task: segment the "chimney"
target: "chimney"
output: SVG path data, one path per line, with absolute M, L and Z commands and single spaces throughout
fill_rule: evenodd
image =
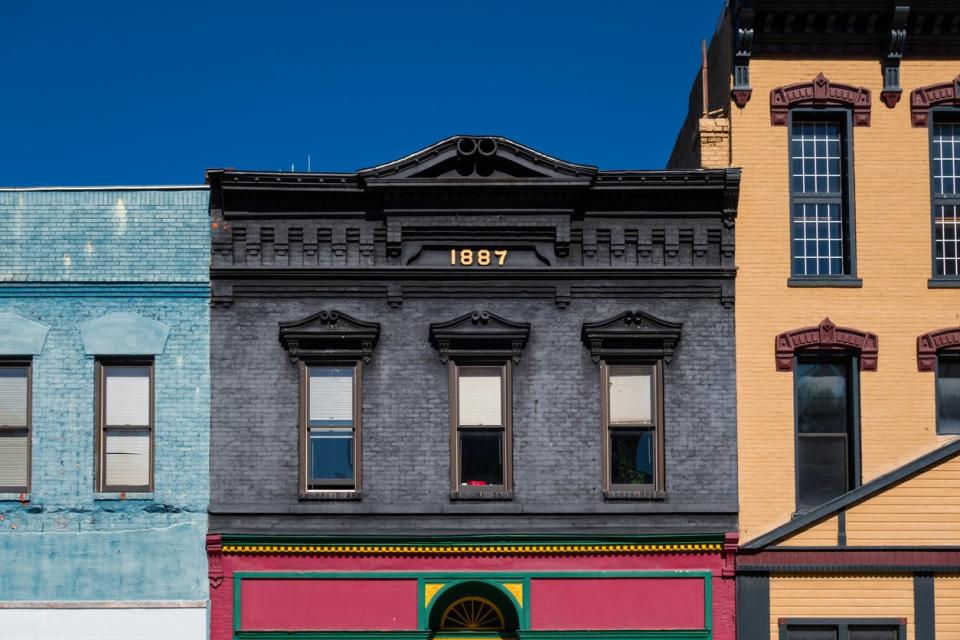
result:
M 699 139 L 700 167 L 706 169 L 724 168 L 730 166 L 730 119 L 720 114 L 714 116 L 708 113 L 699 119 Z

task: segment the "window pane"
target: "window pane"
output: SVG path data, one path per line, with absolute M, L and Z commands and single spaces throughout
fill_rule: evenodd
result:
M 960 123 L 938 121 L 934 120 L 932 129 L 933 145 L 932 144 L 933 158 L 932 166 L 934 179 L 934 195 L 949 196 L 960 194 Z
M 149 486 L 150 453 L 150 442 L 149 431 L 145 429 L 131 430 L 106 430 L 105 435 L 105 484 L 109 486 Z
M 0 487 L 26 487 L 28 483 L 28 439 L 26 430 L 0 431 Z
M 800 433 L 848 433 L 847 375 L 850 367 L 844 363 L 801 363 L 797 367 L 797 397 L 798 425 Z
M 652 424 L 652 398 L 653 394 L 652 373 L 652 368 L 646 367 L 611 367 L 609 377 L 610 424 Z
M 938 364 L 937 392 L 938 414 L 938 420 L 937 427 L 939 432 L 950 433 L 960 432 L 960 358 L 940 357 Z
M 502 450 L 503 433 L 499 431 L 488 431 L 470 430 L 460 432 L 460 462 L 461 476 L 460 481 L 462 485 L 480 486 L 489 485 L 504 485 Z
M 149 367 L 106 367 L 106 425 L 115 426 L 131 425 L 140 426 L 149 426 L 149 408 L 150 390 Z
M 0 372 L 0 425 L 11 426 L 26 426 L 27 422 L 27 367 L 1 367 Z
M 847 440 L 845 435 L 802 435 L 798 437 L 797 463 L 798 509 L 805 511 L 820 505 L 848 491 Z
M 475 425 L 498 426 L 502 425 L 502 398 L 501 369 L 487 367 L 459 368 L 458 389 L 458 413 L 460 425 Z
M 318 429 L 312 428 L 309 433 L 309 481 L 313 483 L 328 480 L 352 480 L 354 476 L 353 468 L 354 452 L 353 448 L 354 438 L 352 430 L 336 429 Z
M 610 431 L 611 449 L 610 472 L 612 484 L 652 484 L 654 480 L 654 433 L 652 429 L 642 430 L 625 430 L 618 429 Z
M 836 627 L 824 626 L 799 626 L 795 627 L 788 627 L 788 640 L 837 640 L 837 631 Z
M 960 205 L 944 205 L 934 206 L 935 252 L 934 258 L 937 275 L 955 276 L 960 274 Z
M 897 627 L 891 626 L 850 626 L 848 636 L 849 640 L 898 640 L 898 631 Z
M 353 368 L 309 367 L 309 424 L 316 426 L 349 426 L 353 424 Z

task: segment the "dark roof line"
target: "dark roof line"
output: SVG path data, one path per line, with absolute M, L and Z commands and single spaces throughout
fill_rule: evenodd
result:
M 746 550 L 759 550 L 778 542 L 788 536 L 829 517 L 850 506 L 873 496 L 890 487 L 960 454 L 960 437 L 900 467 L 822 505 L 774 529 L 742 546 Z

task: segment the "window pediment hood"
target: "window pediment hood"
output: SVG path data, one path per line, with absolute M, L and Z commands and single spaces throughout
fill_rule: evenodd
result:
M 661 319 L 641 311 L 627 311 L 606 320 L 584 323 L 582 329 L 582 340 L 591 353 L 592 360 L 598 363 L 601 359 L 620 358 L 657 358 L 669 363 L 681 335 L 682 324 Z
M 279 339 L 293 363 L 302 359 L 353 360 L 361 360 L 365 363 L 369 363 L 374 349 L 379 339 L 380 323 L 359 320 L 336 310 L 324 310 L 300 320 L 280 323 Z
M 501 359 L 510 359 L 515 363 L 519 363 L 521 353 L 527 341 L 530 330 L 530 324 L 511 321 L 486 311 L 475 311 L 449 321 L 430 325 L 430 343 L 439 353 L 442 362 L 446 363 L 450 359 L 460 356 Z
M 453 136 L 400 159 L 358 171 L 358 177 L 367 187 L 388 186 L 422 186 L 426 183 L 438 186 L 507 183 L 542 182 L 550 185 L 591 186 L 598 171 L 597 167 L 570 163 L 529 148 L 506 138 L 495 136 Z

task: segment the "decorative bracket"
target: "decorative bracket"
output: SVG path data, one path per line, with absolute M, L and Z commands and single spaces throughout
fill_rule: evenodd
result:
M 900 61 L 902 60 L 907 33 L 907 22 L 910 10 L 909 5 L 899 5 L 894 7 L 891 19 L 890 34 L 886 57 L 883 64 L 884 86 L 880 95 L 881 101 L 889 108 L 893 108 L 900 100 L 902 93 L 902 89 L 900 85 Z
M 813 81 L 779 87 L 772 90 L 770 95 L 771 125 L 786 126 L 790 109 L 801 107 L 840 107 L 853 109 L 853 126 L 869 126 L 871 113 L 871 91 L 867 88 L 841 84 L 833 84 L 821 72 Z
M 731 578 L 735 576 L 736 570 L 736 555 L 738 550 L 739 534 L 735 532 L 729 532 L 724 535 L 724 539 L 721 556 L 722 558 L 722 565 L 721 576 L 727 578 Z
M 660 319 L 641 311 L 627 311 L 606 320 L 582 324 L 581 340 L 590 351 L 592 360 L 597 363 L 602 359 L 641 359 L 646 358 L 661 359 L 666 363 L 670 362 L 681 335 L 682 323 L 676 323 Z
M 216 534 L 208 534 L 206 538 L 206 549 L 208 560 L 208 576 L 211 589 L 220 587 L 224 578 L 224 574 L 222 564 L 222 539 L 220 535 Z
M 876 371 L 878 363 L 878 338 L 876 334 L 856 329 L 836 326 L 829 318 L 825 318 L 819 325 L 794 330 L 779 334 L 775 341 L 776 371 L 792 371 L 794 357 L 798 352 L 811 351 L 842 351 L 855 352 L 859 357 L 861 371 Z
M 929 371 L 935 371 L 937 354 L 944 351 L 955 352 L 960 352 L 960 327 L 951 327 L 928 332 L 917 337 L 917 359 L 918 371 L 924 372 Z
M 441 361 L 445 363 L 451 358 L 464 357 L 510 360 L 517 365 L 530 333 L 530 324 L 511 321 L 486 311 L 475 311 L 449 321 L 431 324 L 429 331 L 431 345 L 438 351 Z
M 732 98 L 739 108 L 745 107 L 752 95 L 749 76 L 749 64 L 752 51 L 754 32 L 754 8 L 743 8 L 740 12 L 734 33 L 734 84 L 731 91 Z
M 379 323 L 369 322 L 357 319 L 338 311 L 322 311 L 300 320 L 280 323 L 279 340 L 288 353 L 292 364 L 302 359 L 349 360 L 361 360 L 365 363 L 369 363 L 378 340 L 380 329 Z
M 917 88 L 911 92 L 911 113 L 913 127 L 924 127 L 928 125 L 930 108 L 937 106 L 948 106 L 960 108 L 960 74 L 951 81 Z

